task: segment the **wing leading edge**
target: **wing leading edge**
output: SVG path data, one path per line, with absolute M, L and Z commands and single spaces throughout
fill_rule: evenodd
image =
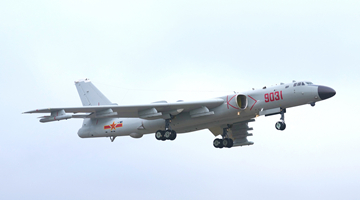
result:
M 77 107 L 52 108 L 40 109 L 24 112 L 29 114 L 32 113 L 52 113 L 60 111 L 67 113 L 91 113 L 88 115 L 81 115 L 81 117 L 96 117 L 96 115 L 92 115 L 95 113 L 99 115 L 99 114 L 103 114 L 103 116 L 109 115 L 109 117 L 127 117 L 132 118 L 145 116 L 145 114 L 150 114 L 155 111 L 165 113 L 173 113 L 188 112 L 204 107 L 211 109 L 219 106 L 224 103 L 224 99 L 210 99 L 212 100 L 200 101 L 187 102 L 165 103 L 157 103 L 141 105 L 129 105 L 125 106 L 111 105 L 91 106 Z M 110 116 L 109 113 L 113 113 Z

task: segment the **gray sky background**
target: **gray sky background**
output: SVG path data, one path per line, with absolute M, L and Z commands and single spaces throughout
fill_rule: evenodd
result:
M 360 173 L 360 135 L 358 127 L 359 99 L 358 83 L 360 72 L 360 1 L 354 1 L 205 1 L 1 1 L 0 6 L 0 106 L 2 113 L 0 148 L 0 199 L 7 199 L 241 199 L 359 199 Z M 208 130 L 179 135 L 175 142 L 158 142 L 151 133 L 138 140 L 128 137 L 119 137 L 112 144 L 108 138 L 90 139 L 81 139 L 76 135 L 82 121 L 78 119 L 43 124 L 38 122 L 39 115 L 21 115 L 22 112 L 39 108 L 71 106 L 81 106 L 73 80 L 88 77 L 111 101 L 121 104 L 142 104 L 160 100 L 200 100 L 248 90 L 295 80 L 307 80 L 334 88 L 337 92 L 335 97 L 319 103 L 314 107 L 307 105 L 290 109 L 286 113 L 287 130 L 280 132 L 273 126 L 280 116 L 260 117 L 252 124 L 254 137 L 248 138 L 256 143 L 252 146 L 218 150 L 212 146 L 213 136 Z

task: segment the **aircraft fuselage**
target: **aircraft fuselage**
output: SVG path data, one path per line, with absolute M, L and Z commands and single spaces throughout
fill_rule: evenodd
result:
M 335 91 L 329 87 L 310 84 L 309 82 L 294 82 L 296 83 L 282 84 L 280 85 L 233 94 L 217 98 L 221 99 L 225 102 L 219 106 L 208 110 L 209 115 L 202 115 L 201 110 L 199 111 L 200 117 L 185 111 L 172 117 L 171 122 L 171 129 L 176 130 L 177 133 L 184 133 L 219 126 L 223 127 L 227 124 L 231 124 L 252 119 L 258 116 L 265 115 L 279 114 L 281 110 L 288 108 L 306 104 L 310 104 L 314 105 L 317 102 L 335 95 Z M 153 133 L 160 129 L 163 129 L 167 119 L 160 118 L 151 120 L 138 118 L 103 118 L 93 119 L 89 118 L 84 120 L 83 125 L 78 132 L 80 138 L 102 137 L 131 136 L 135 138 L 139 138 L 146 134 Z

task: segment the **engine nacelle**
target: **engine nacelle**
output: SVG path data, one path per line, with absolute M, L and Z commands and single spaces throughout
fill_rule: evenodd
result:
M 238 94 L 236 97 L 235 102 L 236 100 L 236 104 L 241 110 L 245 110 L 247 108 L 248 104 L 248 100 L 247 96 L 242 94 Z

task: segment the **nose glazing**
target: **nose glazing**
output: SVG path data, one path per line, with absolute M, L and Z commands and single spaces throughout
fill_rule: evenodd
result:
M 333 97 L 336 93 L 337 92 L 333 89 L 329 87 L 323 86 L 318 86 L 318 94 L 321 100 L 327 99 Z

